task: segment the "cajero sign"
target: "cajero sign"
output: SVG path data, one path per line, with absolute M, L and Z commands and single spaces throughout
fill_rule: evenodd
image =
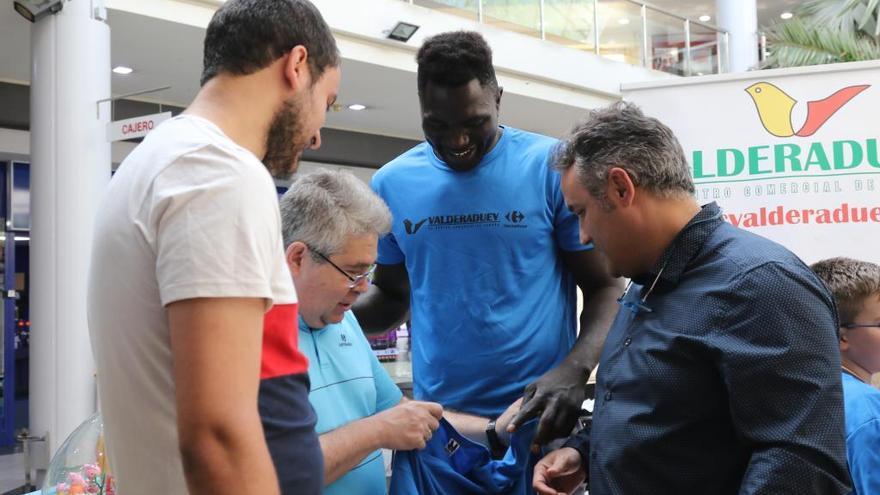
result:
M 147 115 L 119 121 L 110 122 L 107 126 L 107 137 L 110 142 L 129 139 L 140 138 L 145 136 L 162 122 L 171 118 L 172 112 L 163 112 L 157 114 Z

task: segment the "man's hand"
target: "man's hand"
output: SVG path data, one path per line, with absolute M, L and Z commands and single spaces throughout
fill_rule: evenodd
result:
M 423 449 L 435 430 L 439 429 L 439 420 L 443 414 L 443 409 L 441 405 L 433 402 L 411 401 L 404 401 L 396 406 L 375 415 L 370 418 L 374 423 L 380 436 L 382 447 L 395 450 L 404 450 Z
M 506 409 L 496 420 L 495 428 L 499 438 L 504 445 L 510 445 L 510 433 L 515 430 L 511 426 L 512 421 L 521 408 L 523 398 L 519 398 Z
M 509 431 L 513 431 L 531 418 L 541 416 L 535 436 L 534 443 L 545 444 L 553 439 L 570 435 L 579 415 L 585 396 L 586 372 L 582 369 L 564 362 L 556 368 L 548 372 L 536 381 L 526 387 L 521 409 L 510 423 Z
M 539 495 L 567 495 L 574 491 L 586 478 L 580 453 L 575 448 L 565 447 L 549 453 L 536 464 L 533 474 L 533 487 Z

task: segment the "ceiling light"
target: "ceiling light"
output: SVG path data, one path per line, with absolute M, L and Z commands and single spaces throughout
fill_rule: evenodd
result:
M 63 5 L 62 0 L 21 0 L 12 2 L 14 9 L 24 18 L 33 23 L 48 15 L 57 13 L 62 9 Z
M 348 106 L 349 109 L 355 111 L 359 111 L 363 110 L 367 108 L 365 105 L 359 104 L 352 104 Z
M 699 21 L 703 22 L 707 22 L 711 20 L 711 16 L 707 15 L 703 15 L 699 17 Z
M 631 21 L 627 18 L 620 18 L 619 20 L 618 18 L 618 23 L 622 25 L 628 25 L 630 22 Z
M 791 19 L 793 16 L 794 15 L 790 12 L 783 12 L 780 16 L 781 19 L 786 20 Z
M 419 28 L 420 26 L 404 22 L 399 22 L 387 33 L 387 38 L 403 42 L 407 42 Z
M 112 69 L 112 72 L 117 74 L 124 75 L 128 75 L 132 73 L 133 69 L 129 67 L 123 66 L 117 66 Z

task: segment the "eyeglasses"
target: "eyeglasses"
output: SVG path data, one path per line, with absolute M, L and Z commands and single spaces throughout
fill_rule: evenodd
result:
M 880 322 L 876 322 L 878 323 L 869 324 L 865 324 L 851 323 L 843 325 L 841 325 L 841 327 L 849 329 L 856 328 L 880 328 Z
M 334 263 L 326 256 L 320 252 L 310 247 L 309 248 L 312 252 L 328 263 L 340 273 L 344 275 L 350 282 L 347 288 L 352 289 L 359 285 L 362 281 L 372 282 L 374 274 L 376 268 L 376 264 L 372 264 L 365 273 L 357 275 L 352 275 L 347 272 Z

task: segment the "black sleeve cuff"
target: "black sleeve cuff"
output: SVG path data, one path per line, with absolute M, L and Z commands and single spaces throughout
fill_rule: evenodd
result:
M 590 431 L 589 428 L 585 428 L 576 434 L 572 436 L 564 443 L 562 447 L 569 447 L 575 449 L 580 453 L 583 467 L 586 472 L 589 472 L 590 435 Z

